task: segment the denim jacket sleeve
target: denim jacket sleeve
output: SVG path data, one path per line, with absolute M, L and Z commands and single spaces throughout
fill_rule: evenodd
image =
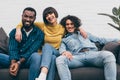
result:
M 109 42 L 118 42 L 120 39 L 116 39 L 106 38 L 102 38 L 91 35 L 93 34 L 88 33 L 88 38 L 93 42 L 99 42 L 101 44 L 105 44 Z
M 64 42 L 64 40 L 63 38 L 59 49 L 59 53 L 62 54 L 65 50 L 66 52 L 66 46 Z
M 19 43 L 15 40 L 15 34 L 16 30 L 14 29 L 10 32 L 9 37 L 10 35 L 9 40 L 9 48 L 10 60 L 15 59 L 13 60 L 18 60 L 20 56 L 18 55 L 19 51 L 18 52 L 18 47 L 17 47 Z

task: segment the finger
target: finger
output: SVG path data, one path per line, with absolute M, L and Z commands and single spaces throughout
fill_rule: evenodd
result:
M 16 73 L 9 73 L 13 76 L 16 76 Z
M 19 43 L 21 41 L 19 37 L 17 36 L 15 36 L 15 38 Z
M 14 66 L 12 67 L 11 65 L 10 70 L 12 72 L 16 71 L 14 70 Z
M 11 67 L 10 66 L 10 70 L 11 72 L 15 72 L 17 70 L 17 66 L 15 65 Z
M 9 72 L 13 77 L 15 75 L 14 72 L 9 71 Z
M 70 56 L 70 60 L 74 59 L 73 58 L 73 56 Z
M 18 70 L 17 70 L 13 72 L 10 72 L 11 75 L 16 76 L 18 72 Z

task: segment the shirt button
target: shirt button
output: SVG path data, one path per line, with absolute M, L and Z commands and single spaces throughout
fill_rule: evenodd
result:
M 22 52 L 22 50 L 19 51 Z

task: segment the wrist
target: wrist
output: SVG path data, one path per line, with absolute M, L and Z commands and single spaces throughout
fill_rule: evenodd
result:
M 16 62 L 20 65 L 21 65 L 21 62 L 19 61 Z
M 11 64 L 16 63 L 16 60 L 11 60 Z

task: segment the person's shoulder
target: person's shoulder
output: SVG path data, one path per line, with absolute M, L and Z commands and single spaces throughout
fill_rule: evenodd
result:
M 58 24 L 60 31 L 64 33 L 65 29 L 61 24 Z
M 11 30 L 9 34 L 10 35 L 15 35 L 16 29 L 17 28 L 15 28 Z
M 34 29 L 37 31 L 41 31 L 41 29 L 34 25 Z
M 35 31 L 38 33 L 43 33 L 43 31 L 39 28 L 35 26 L 34 27 Z
M 60 26 L 61 28 L 65 28 L 60 24 L 57 25 Z

